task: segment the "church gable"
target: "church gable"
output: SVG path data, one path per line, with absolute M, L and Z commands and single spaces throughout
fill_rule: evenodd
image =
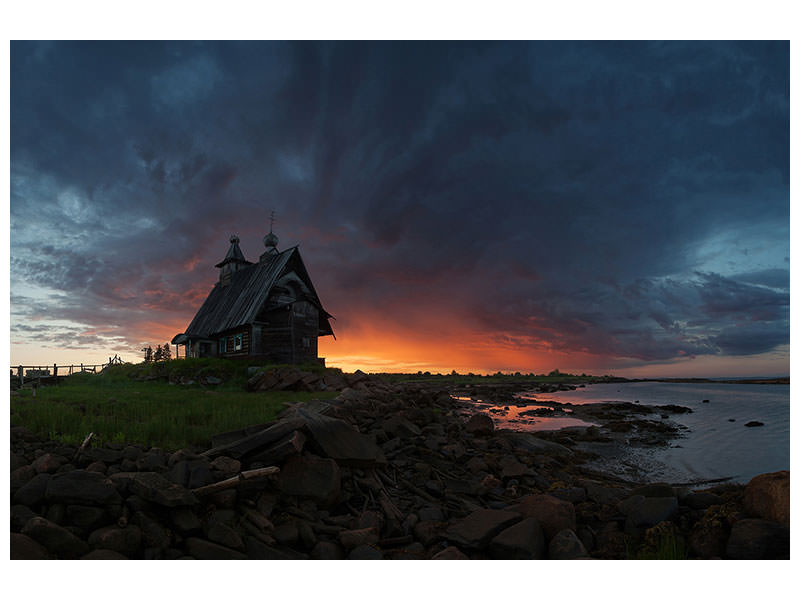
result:
M 334 334 L 328 320 L 333 317 L 324 310 L 297 247 L 277 251 L 277 237 L 271 231 L 264 239 L 266 250 L 255 264 L 246 260 L 238 245 L 239 237 L 231 236 L 231 246 L 224 260 L 216 265 L 220 269 L 220 278 L 184 333 L 176 335 L 172 343 L 185 345 L 187 356 L 261 356 L 282 362 L 317 362 L 317 340 L 318 336 Z

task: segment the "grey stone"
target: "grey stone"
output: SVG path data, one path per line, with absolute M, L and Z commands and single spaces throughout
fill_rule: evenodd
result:
M 303 418 L 317 446 L 321 449 L 323 454 L 342 465 L 353 466 L 370 466 L 376 464 L 384 464 L 386 460 L 380 448 L 370 437 L 356 431 L 343 420 L 324 416 L 297 405 L 296 410 L 299 417 Z
M 175 529 L 179 532 L 183 534 L 198 530 L 203 526 L 200 520 L 190 508 L 175 508 L 170 511 L 170 519 Z
M 608 487 L 593 481 L 587 480 L 578 480 L 577 485 L 583 488 L 586 492 L 586 496 L 593 501 L 602 504 L 615 505 L 626 496 L 626 491 L 620 488 Z
M 469 560 L 469 557 L 462 552 L 455 546 L 450 546 L 446 548 L 435 554 L 431 558 L 434 560 Z
M 726 548 L 726 556 L 731 559 L 789 559 L 789 528 L 772 521 L 761 519 L 743 519 L 733 524 Z
M 530 469 L 525 465 L 512 456 L 504 456 L 499 462 L 499 466 L 501 470 L 501 477 L 504 479 L 518 478 L 530 473 Z
M 553 560 L 559 560 L 583 558 L 587 557 L 588 555 L 582 543 L 574 531 L 570 529 L 566 529 L 557 533 L 550 542 L 548 549 L 548 557 Z
M 152 472 L 141 472 L 133 474 L 128 483 L 130 491 L 151 502 L 167 507 L 190 506 L 198 503 L 197 498 L 187 489 L 171 482 L 158 473 Z
M 491 418 L 487 415 L 479 413 L 471 416 L 467 421 L 465 425 L 465 432 L 478 435 L 487 435 L 493 433 L 494 429 L 494 423 Z
M 132 520 L 140 529 L 142 533 L 142 545 L 146 548 L 156 548 L 165 549 L 169 547 L 172 541 L 172 537 L 168 529 L 160 523 L 141 511 L 134 514 Z
M 143 454 L 135 461 L 137 470 L 144 472 L 156 471 L 160 472 L 166 469 L 168 457 L 165 452 L 157 448 L 152 448 L 151 450 Z
M 676 495 L 674 489 L 669 485 L 665 483 L 654 483 L 638 487 L 631 491 L 631 496 L 636 495 L 640 495 L 646 497 L 673 497 Z
M 296 545 L 299 539 L 299 532 L 296 521 L 292 519 L 283 523 L 276 525 L 272 533 L 272 537 L 280 544 L 290 546 Z
M 301 453 L 305 445 L 306 437 L 300 430 L 295 430 L 288 434 L 280 440 L 256 453 L 247 455 L 246 459 L 248 463 L 261 462 L 267 465 L 275 465 L 282 464 L 287 458 Z
M 11 531 L 15 532 L 19 532 L 32 517 L 40 516 L 26 505 L 19 504 L 11 505 L 10 514 Z
M 417 512 L 420 521 L 445 521 L 444 515 L 440 507 L 436 506 L 429 506 L 421 509 Z
M 575 509 L 572 503 L 564 501 L 547 494 L 536 494 L 523 497 L 517 505 L 511 507 L 511 510 L 518 512 L 525 517 L 535 518 L 541 526 L 548 540 L 552 539 L 555 534 L 563 529 L 576 529 Z
M 104 505 L 121 503 L 122 499 L 113 483 L 102 474 L 83 470 L 76 470 L 65 473 L 56 474 L 49 480 L 45 495 L 47 501 L 53 503 Z
M 536 453 L 566 456 L 569 456 L 573 454 L 572 450 L 560 444 L 541 439 L 530 433 L 524 432 L 503 431 L 502 438 L 506 440 L 515 448 L 521 449 Z
M 242 466 L 240 461 L 226 456 L 219 456 L 213 460 L 210 464 L 211 469 L 215 471 L 219 474 L 220 479 L 226 479 L 236 475 L 241 471 Z
M 496 559 L 541 559 L 545 556 L 546 543 L 544 533 L 538 521 L 533 518 L 528 518 L 505 529 L 492 539 L 489 545 L 489 554 Z
M 21 467 L 26 466 L 29 464 L 23 455 L 17 453 L 13 451 L 11 451 L 9 472 L 12 472 Z
M 108 523 L 109 519 L 108 515 L 105 509 L 101 507 L 80 505 L 68 505 L 66 508 L 66 518 L 72 525 L 76 526 L 85 531 L 92 531 Z
M 348 550 L 364 545 L 372 545 L 377 544 L 379 538 L 377 530 L 373 527 L 355 530 L 344 530 L 339 532 L 338 539 L 341 545 Z
M 418 436 L 422 433 L 419 427 L 401 416 L 396 415 L 382 421 L 382 428 L 393 437 L 405 438 Z
M 41 517 L 34 517 L 29 520 L 20 532 L 37 541 L 56 557 L 62 559 L 76 559 L 88 552 L 90 548 L 85 542 L 66 529 Z
M 708 492 L 691 492 L 684 499 L 684 504 L 693 509 L 699 510 L 706 509 L 714 505 L 722 504 L 723 502 L 722 498 L 716 494 Z
M 119 450 L 114 450 L 105 448 L 93 447 L 85 448 L 81 453 L 81 458 L 88 461 L 88 462 L 101 461 L 107 465 L 121 461 L 123 457 L 123 452 Z
M 620 512 L 625 515 L 629 515 L 633 513 L 644 501 L 645 497 L 641 495 L 635 495 L 618 502 L 617 507 Z
M 89 472 L 95 472 L 100 473 L 105 475 L 107 471 L 107 466 L 101 461 L 95 461 L 86 466 L 85 470 Z
M 344 558 L 344 553 L 339 545 L 331 542 L 323 541 L 319 541 L 312 550 L 310 555 L 312 559 L 323 560 L 340 560 Z
M 645 497 L 641 503 L 628 514 L 628 518 L 626 524 L 638 528 L 647 527 L 651 527 L 662 521 L 667 520 L 674 516 L 677 512 L 678 508 L 678 501 L 674 496 L 670 497 L 665 497 Z
M 12 495 L 16 492 L 37 475 L 35 468 L 31 465 L 27 465 L 20 467 L 11 472 L 10 477 L 10 491 Z
M 45 473 L 54 474 L 60 467 L 68 462 L 66 458 L 60 455 L 47 453 L 39 457 L 33 461 L 32 465 L 39 474 Z
M 569 487 L 567 488 L 558 488 L 551 491 L 550 494 L 557 498 L 567 502 L 574 503 L 584 502 L 587 496 L 585 488 L 577 487 Z
M 120 553 L 110 549 L 101 548 L 93 550 L 80 558 L 82 560 L 126 560 L 129 558 Z
M 383 554 L 381 550 L 368 545 L 362 545 L 355 548 L 349 553 L 348 558 L 350 560 L 383 560 Z
M 473 512 L 462 520 L 447 528 L 446 537 L 463 548 L 478 549 L 485 547 L 499 532 L 522 519 L 520 515 L 511 511 L 487 509 L 480 509 Z
M 56 503 L 49 506 L 44 516 L 49 520 L 55 523 L 63 526 L 66 525 L 66 508 L 64 504 Z
M 341 489 L 341 478 L 339 466 L 336 461 L 328 458 L 322 458 L 311 455 L 293 456 L 284 465 L 279 475 L 278 483 L 279 487 L 284 494 L 311 498 L 317 500 L 323 505 L 333 504 L 338 500 Z
M 89 545 L 94 549 L 106 549 L 114 551 L 129 557 L 136 557 L 141 548 L 142 540 L 142 536 L 141 529 L 135 525 L 130 524 L 122 529 L 116 525 L 107 526 L 96 530 L 91 533 L 88 538 Z
M 245 547 L 244 543 L 240 535 L 232 528 L 222 522 L 212 518 L 208 523 L 205 529 L 206 535 L 209 540 L 220 544 L 238 551 L 244 551 Z
M 199 538 L 195 537 L 190 537 L 185 540 L 185 545 L 187 553 L 191 556 L 197 559 L 210 560 L 225 560 L 246 559 L 247 555 L 222 545 Z
M 36 506 L 44 501 L 48 483 L 51 477 L 48 473 L 43 472 L 38 474 L 25 484 L 14 494 L 12 502 L 15 504 L 20 504 L 30 506 Z
M 10 533 L 10 560 L 38 560 L 51 558 L 46 549 L 40 544 L 26 535 L 18 533 Z

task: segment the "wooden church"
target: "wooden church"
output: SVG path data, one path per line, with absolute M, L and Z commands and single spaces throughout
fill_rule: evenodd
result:
M 263 239 L 266 250 L 255 264 L 246 260 L 239 246 L 239 237 L 230 236 L 230 247 L 224 259 L 215 266 L 220 269 L 219 279 L 184 333 L 175 336 L 171 343 L 185 347 L 185 355 L 191 357 L 261 358 L 278 363 L 325 363 L 318 356 L 318 336 L 334 335 L 329 319 L 333 318 L 323 307 L 304 264 L 297 246 L 281 251 L 277 250 L 278 238 L 271 230 Z

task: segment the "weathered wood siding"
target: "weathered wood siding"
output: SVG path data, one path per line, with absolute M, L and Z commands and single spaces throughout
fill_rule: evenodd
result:
M 301 300 L 272 310 L 264 312 L 260 315 L 262 319 L 258 324 L 260 331 L 260 354 L 272 361 L 283 363 L 304 363 L 317 361 L 317 340 L 319 325 L 319 316 L 317 308 L 308 301 Z

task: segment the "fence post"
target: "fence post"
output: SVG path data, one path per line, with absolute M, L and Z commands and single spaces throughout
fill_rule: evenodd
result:
M 57 364 L 54 363 L 53 368 L 53 376 L 56 377 L 58 376 L 58 369 Z
M 81 373 L 83 373 L 84 369 L 83 363 L 80 364 Z
M 25 384 L 24 383 L 23 369 L 22 365 L 18 365 L 18 374 L 21 386 Z

